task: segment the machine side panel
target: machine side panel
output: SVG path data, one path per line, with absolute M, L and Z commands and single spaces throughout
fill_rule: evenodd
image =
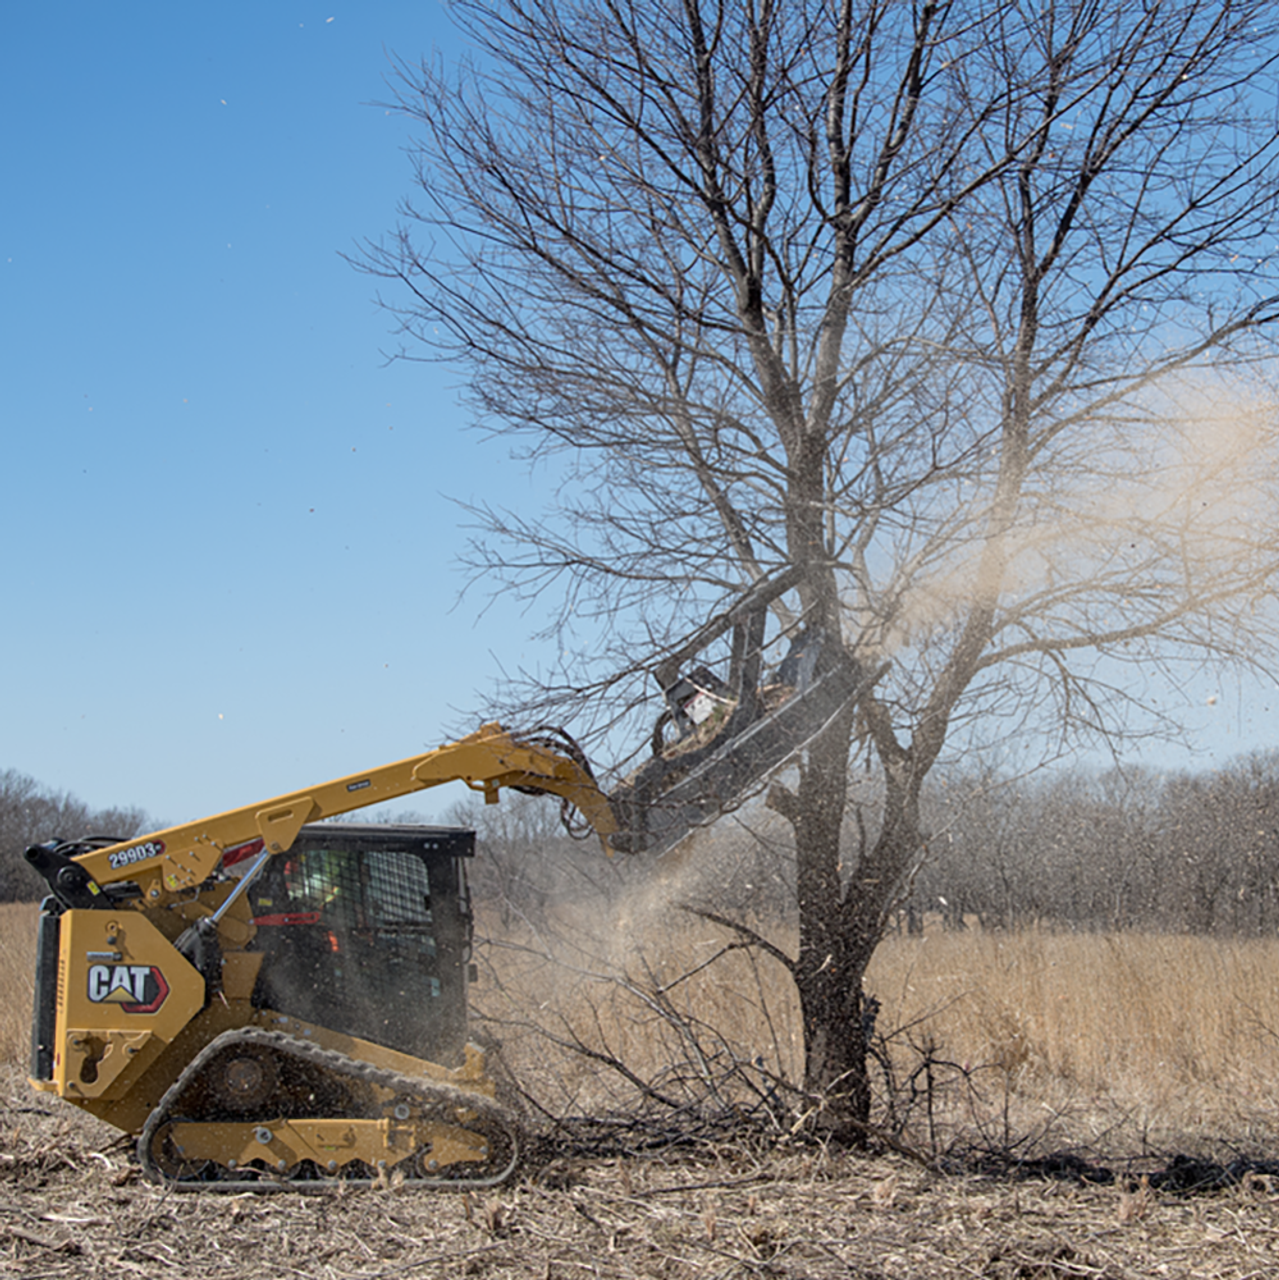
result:
M 61 916 L 59 953 L 61 976 L 52 1076 L 59 1094 L 72 1100 L 119 1096 L 205 1006 L 205 980 L 148 919 L 133 911 L 72 910 Z

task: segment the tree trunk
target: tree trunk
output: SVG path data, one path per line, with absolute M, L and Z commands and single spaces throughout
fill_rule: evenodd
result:
M 853 714 L 850 708 L 810 748 L 795 792 L 775 786 L 769 803 L 789 820 L 795 832 L 800 935 L 799 952 L 793 972 L 800 1003 L 805 1047 L 805 1090 L 827 1101 L 818 1125 L 841 1136 L 856 1136 L 869 1116 L 870 1095 L 864 1035 L 862 979 L 872 950 L 846 928 L 840 844 L 846 797 Z
M 920 845 L 917 781 L 907 751 L 885 766 L 889 782 L 879 837 L 853 868 L 845 868 L 841 856 L 841 830 L 846 801 L 853 718 L 852 709 L 831 725 L 807 753 L 796 792 L 775 785 L 768 802 L 793 825 L 797 850 L 800 945 L 793 973 L 800 1002 L 805 1048 L 805 1090 L 825 1102 L 816 1125 L 843 1140 L 862 1140 L 871 1109 L 868 1051 L 869 1020 L 863 980 L 896 892 Z
M 845 954 L 838 959 L 832 958 L 823 970 L 797 975 L 796 983 L 800 1001 L 805 1047 L 805 1092 L 824 1100 L 824 1109 L 815 1121 L 819 1129 L 856 1142 L 870 1114 L 871 1096 L 864 1025 L 864 997 L 862 985 L 865 965 Z

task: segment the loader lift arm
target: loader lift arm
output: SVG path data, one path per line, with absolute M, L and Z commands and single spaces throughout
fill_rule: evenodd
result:
M 618 828 L 607 796 L 599 789 L 585 762 L 563 746 L 557 749 L 542 739 L 516 737 L 492 722 L 471 735 L 421 755 L 164 830 L 68 856 L 47 845 L 29 849 L 28 859 L 67 907 L 112 908 L 123 899 L 140 897 L 147 907 L 161 906 L 204 883 L 224 860 L 229 863 L 260 853 L 274 855 L 288 851 L 302 826 L 451 781 L 463 781 L 493 804 L 503 786 L 556 795 L 578 809 L 605 843 Z

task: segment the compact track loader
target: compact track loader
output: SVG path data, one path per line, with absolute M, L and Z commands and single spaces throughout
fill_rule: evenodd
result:
M 507 1179 L 519 1159 L 519 1131 L 466 1028 L 472 923 L 464 868 L 474 849 L 474 832 L 450 828 L 321 822 L 325 819 L 459 778 L 494 802 L 503 786 L 557 796 L 615 850 L 657 853 L 730 808 L 849 703 L 863 684 L 854 663 L 807 636 L 769 689 L 760 687 L 761 601 L 716 631 L 734 627 L 734 661 L 727 681 L 702 668 L 679 676 L 683 650 L 658 673 L 669 704 L 649 762 L 611 795 L 604 794 L 572 742 L 542 734 L 518 737 L 494 724 L 423 755 L 135 839 L 54 840 L 26 851 L 51 888 L 39 920 L 31 1082 L 137 1137 L 138 1158 L 147 1179 L 174 1187 L 253 1190 L 394 1179 L 409 1184 L 481 1188 Z

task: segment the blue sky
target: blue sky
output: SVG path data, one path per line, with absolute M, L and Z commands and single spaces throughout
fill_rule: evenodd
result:
M 453 606 L 462 583 L 453 561 L 465 538 L 452 498 L 527 501 L 530 482 L 465 430 L 454 376 L 436 367 L 386 363 L 393 322 L 372 303 L 376 285 L 339 256 L 391 228 L 410 181 L 406 122 L 380 108 L 391 53 L 413 59 L 439 48 L 461 51 L 437 2 L 271 3 L 212 5 L 74 3 L 6 6 L 0 68 L 4 200 L 0 201 L 0 420 L 6 460 L 0 527 L 7 555 L 0 763 L 97 805 L 140 805 L 162 821 L 190 818 L 416 753 L 467 727 L 500 666 L 535 660 L 529 620 L 502 608 L 477 621 L 477 605 Z
M 449 498 L 530 505 L 534 482 L 466 430 L 455 377 L 440 367 L 386 363 L 393 322 L 373 304 L 374 285 L 340 257 L 394 226 L 396 203 L 410 188 L 406 122 L 373 104 L 387 96 L 388 57 L 462 52 L 439 3 L 367 0 L 359 5 L 260 2 L 211 5 L 8 4 L 1 53 L 0 430 L 6 456 L 0 526 L 6 557 L 0 768 L 14 768 L 98 806 L 140 805 L 161 821 L 181 821 L 415 753 L 468 729 L 500 669 L 538 663 L 534 620 L 501 606 L 478 618 L 479 601 L 456 604 L 462 516 Z M 1255 688 L 1186 688 L 1205 765 L 1274 740 L 1268 704 Z M 417 808 L 439 814 L 454 796 L 416 799 Z

